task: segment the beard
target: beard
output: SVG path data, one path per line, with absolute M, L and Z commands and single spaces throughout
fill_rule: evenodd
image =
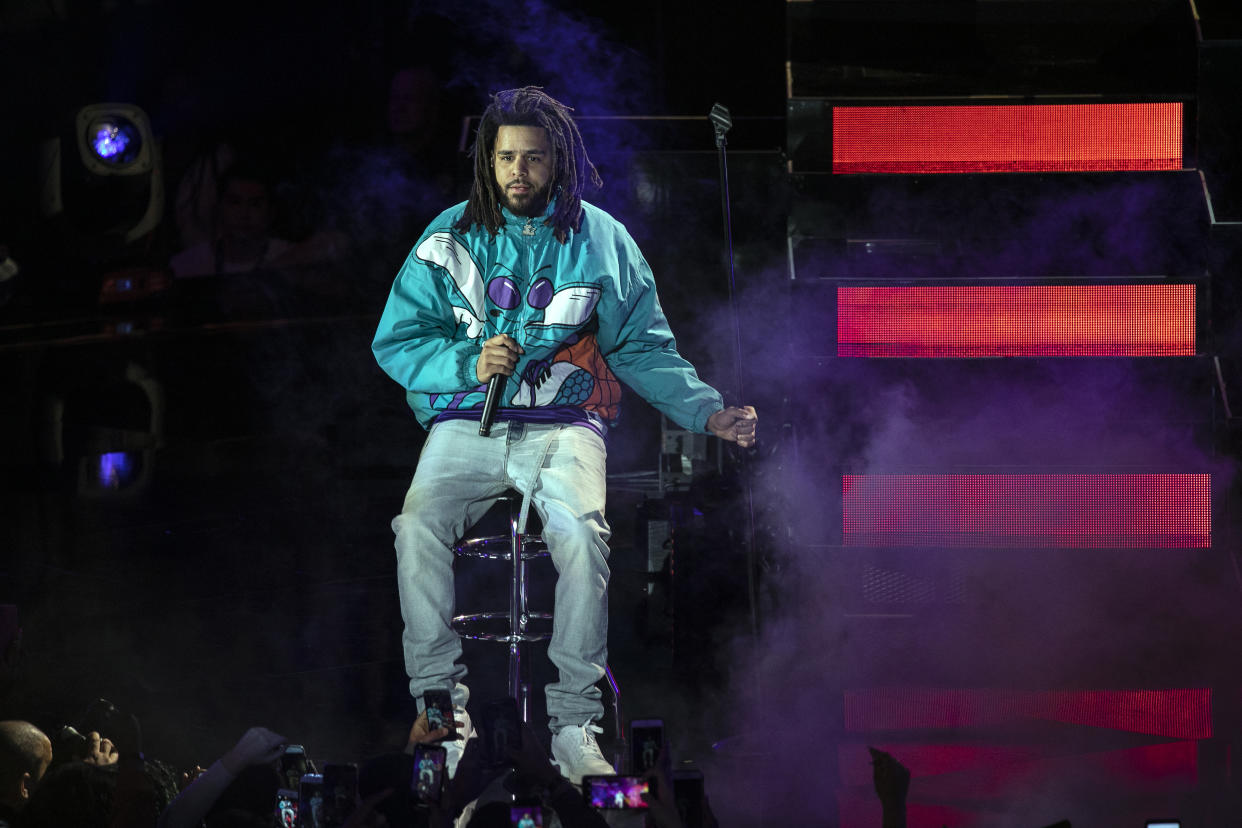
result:
M 502 201 L 509 211 L 518 216 L 529 218 L 542 216 L 547 207 L 548 202 L 549 184 L 544 184 L 541 188 L 530 188 L 527 192 L 519 194 L 513 192 L 506 186 L 503 192 Z

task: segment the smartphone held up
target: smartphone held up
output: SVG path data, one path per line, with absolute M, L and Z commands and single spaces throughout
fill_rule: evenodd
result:
M 583 790 L 589 804 L 593 807 L 604 810 L 647 809 L 648 805 L 642 796 L 649 791 L 647 779 L 633 775 L 587 775 L 582 778 Z
M 635 719 L 630 722 L 630 743 L 631 747 L 630 764 L 630 773 L 641 776 L 655 767 L 665 743 L 664 724 L 662 719 Z
M 428 723 L 428 728 L 431 732 L 441 728 L 446 728 L 450 731 L 449 738 L 456 738 L 455 721 L 451 694 L 446 690 L 429 690 L 424 693 L 423 700 Z
M 415 747 L 413 767 L 410 788 L 416 802 L 423 804 L 432 804 L 439 803 L 443 787 L 447 755 L 446 749 L 440 745 L 420 744 Z

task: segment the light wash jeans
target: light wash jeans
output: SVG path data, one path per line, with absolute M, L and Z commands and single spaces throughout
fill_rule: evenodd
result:
M 411 695 L 420 701 L 427 689 L 450 689 L 455 705 L 464 707 L 468 699 L 460 638 L 450 627 L 454 613 L 453 546 L 510 486 L 527 495 L 543 521 L 542 533 L 558 575 L 549 657 L 559 672 L 559 681 L 546 686 L 546 706 L 552 730 L 600 719 L 604 711 L 597 682 L 603 677 L 607 644 L 608 525 L 605 519 L 606 451 L 604 440 L 588 427 L 559 424 L 495 423 L 489 437 L 480 437 L 478 421 L 448 420 L 432 425 L 400 514 L 393 520 L 401 610 L 404 622 L 403 648 Z

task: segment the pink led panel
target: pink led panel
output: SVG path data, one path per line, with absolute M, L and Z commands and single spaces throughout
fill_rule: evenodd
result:
M 1180 102 L 1156 103 L 833 107 L 833 173 L 968 173 L 991 172 L 1175 170 L 1183 167 L 1183 108 Z
M 1210 689 L 1039 691 L 985 689 L 948 689 L 907 687 L 846 690 L 844 722 L 847 731 L 858 732 L 993 727 L 1025 720 L 1041 720 L 1137 733 L 1171 739 L 1204 739 L 1212 737 Z M 952 772 L 998 759 L 983 749 L 962 749 L 956 753 L 940 755 L 935 764 L 928 760 L 928 773 Z
M 1062 548 L 1209 548 L 1211 544 L 1211 476 L 1207 474 L 1006 474 L 994 475 L 843 475 L 843 544 L 851 547 L 929 546 L 943 547 Z
M 992 737 L 1001 741 L 982 741 L 974 744 L 904 741 L 893 744 L 871 743 L 877 748 L 898 756 L 915 777 L 935 777 L 934 794 L 952 798 L 954 792 L 969 797 L 1004 793 L 1014 776 L 1033 771 L 1040 767 L 1057 766 L 1060 771 L 1074 770 L 1073 778 L 1081 778 L 1085 764 L 1090 763 L 1099 770 L 1108 765 L 1137 782 L 1144 782 L 1149 791 L 1151 781 L 1180 776 L 1196 767 L 1197 740 L 1183 740 L 1135 748 L 1098 752 L 1086 757 L 1076 757 L 1048 744 L 1003 743 L 1004 737 Z M 845 742 L 838 745 L 838 765 L 843 783 L 863 790 L 870 787 L 874 772 L 869 756 L 854 744 Z
M 1142 826 L 1152 814 L 1151 797 L 1193 794 L 1201 783 L 1198 741 L 1185 740 L 1130 746 L 1120 739 L 1116 747 L 1061 745 L 995 746 L 983 743 L 976 751 L 968 745 L 881 741 L 874 746 L 899 758 L 912 774 L 906 810 L 909 828 L 939 828 L 948 824 L 960 828 L 990 828 L 1010 822 L 997 816 L 1011 811 L 1015 803 L 1039 801 L 1051 785 L 1071 779 L 1075 790 L 1110 791 L 1112 824 Z M 880 802 L 876 796 L 870 757 L 862 744 L 840 744 L 838 764 L 844 786 L 838 797 L 841 828 L 873 828 L 883 823 Z M 976 753 L 972 764 L 944 769 L 946 756 L 956 761 L 964 753 Z M 1127 806 L 1139 813 L 1126 813 L 1122 802 L 1132 797 L 1138 801 Z
M 1195 285 L 1185 284 L 1122 285 L 997 285 L 837 287 L 837 352 L 840 357 L 1139 356 L 1190 356 L 1196 353 Z

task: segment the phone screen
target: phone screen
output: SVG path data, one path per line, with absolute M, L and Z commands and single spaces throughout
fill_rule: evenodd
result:
M 451 694 L 446 690 L 429 690 L 424 693 L 424 708 L 428 718 L 428 730 L 434 730 L 444 727 L 455 733 L 454 715 Z
M 411 781 L 411 789 L 420 802 L 439 802 L 442 789 L 446 758 L 446 748 L 434 745 L 420 744 L 415 747 L 413 774 Z
M 544 824 L 542 810 L 539 805 L 511 805 L 510 810 L 510 828 L 543 828 Z
M 311 770 L 303 746 L 292 744 L 287 746 L 280 760 L 281 786 L 291 790 L 296 790 L 299 786 L 301 777 Z
M 319 774 L 304 774 L 300 781 L 299 790 L 299 815 L 301 828 L 322 828 L 323 794 L 323 777 Z
M 611 810 L 620 809 L 645 809 L 649 807 L 641 795 L 648 792 L 648 783 L 643 777 L 635 776 L 606 775 L 608 776 L 583 776 L 583 785 L 589 803 L 595 808 Z
M 483 712 L 482 729 L 485 740 L 483 745 L 490 764 L 495 765 L 505 764 L 508 760 L 509 749 L 521 749 L 521 724 L 515 699 L 507 698 L 488 703 Z
M 298 828 L 298 808 L 299 800 L 297 791 L 289 789 L 280 789 L 277 793 L 275 816 L 276 816 L 276 825 L 280 828 Z
M 326 764 L 323 769 L 323 803 L 321 828 L 339 828 L 353 811 L 357 800 L 357 767 L 352 764 Z
M 672 781 L 676 807 L 684 825 L 688 828 L 695 828 L 702 824 L 702 804 L 704 793 L 704 785 L 702 772 L 696 769 L 674 770 Z
M 653 719 L 649 720 L 636 720 L 631 722 L 631 774 L 640 775 L 655 766 L 664 744 L 664 729 L 662 720 Z

